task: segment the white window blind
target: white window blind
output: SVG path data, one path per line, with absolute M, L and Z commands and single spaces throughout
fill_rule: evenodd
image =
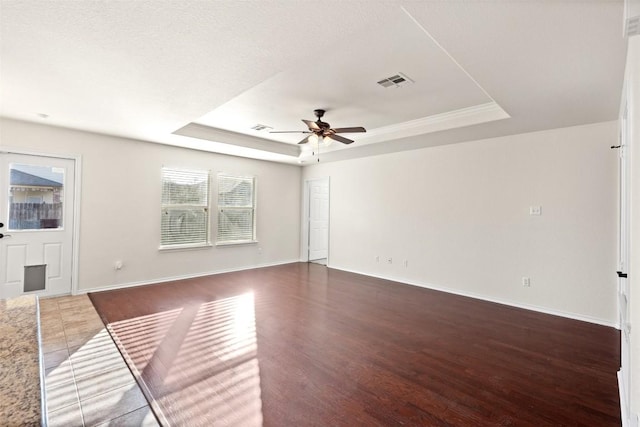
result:
M 254 242 L 256 234 L 255 225 L 255 177 L 242 177 L 223 174 L 218 174 L 217 180 L 218 188 L 218 218 L 217 243 L 241 243 Z
M 162 168 L 161 243 L 161 248 L 181 246 L 204 246 L 209 244 L 209 171 L 197 171 L 167 168 Z

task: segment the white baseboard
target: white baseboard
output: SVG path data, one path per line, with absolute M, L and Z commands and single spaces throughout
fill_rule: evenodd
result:
M 505 305 L 582 321 L 610 327 L 619 328 L 617 324 L 605 320 L 584 315 L 515 302 L 473 293 L 458 290 L 427 283 L 412 281 L 405 279 L 372 274 L 342 267 L 337 267 L 333 265 L 327 265 L 327 267 L 363 275 L 439 291 Z M 277 262 L 231 268 L 178 276 L 158 278 L 149 280 L 116 284 L 108 286 L 79 290 L 77 294 L 84 294 L 90 292 L 96 292 L 162 283 L 238 271 L 242 271 L 251 269 L 281 265 L 290 263 L 305 262 L 298 259 L 291 259 Z
M 98 292 L 119 289 L 141 286 L 157 284 L 187 279 L 202 277 L 232 272 L 242 271 L 259 268 L 295 263 L 299 262 L 298 258 L 289 260 L 281 261 L 271 263 L 266 263 L 249 266 L 237 267 L 185 275 L 159 278 L 144 281 L 140 281 L 116 284 L 107 286 L 78 290 L 77 295 L 84 294 L 91 292 Z
M 440 286 L 428 283 L 411 281 L 403 278 L 398 278 L 382 276 L 331 265 L 330 268 L 382 279 L 410 285 L 439 291 L 505 305 L 558 316 L 614 328 L 619 329 L 619 325 L 613 322 L 606 320 L 585 315 L 569 312 L 516 302 L 488 296 Z

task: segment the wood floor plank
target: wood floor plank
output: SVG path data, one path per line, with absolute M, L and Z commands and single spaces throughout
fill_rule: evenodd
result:
M 162 421 L 172 425 L 284 426 L 289 425 L 375 426 L 402 425 L 447 426 L 621 426 L 616 375 L 619 364 L 619 332 L 611 328 L 326 268 L 315 264 L 297 263 L 154 285 L 89 294 L 92 301 L 132 367 Z

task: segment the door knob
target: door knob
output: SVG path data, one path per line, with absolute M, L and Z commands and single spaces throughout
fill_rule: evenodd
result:
M 11 237 L 11 235 L 5 234 L 0 233 L 0 239 L 7 237 Z
M 4 227 L 4 224 L 0 222 L 0 228 Z

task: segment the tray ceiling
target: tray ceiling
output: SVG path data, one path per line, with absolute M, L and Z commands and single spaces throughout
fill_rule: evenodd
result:
M 357 142 L 349 146 L 333 143 L 327 161 L 616 119 L 623 77 L 626 44 L 622 36 L 622 2 L 496 2 L 326 1 L 316 2 L 154 1 L 94 2 L 2 1 L 0 17 L 0 116 L 197 149 L 291 163 L 302 162 L 307 154 L 296 144 L 302 135 L 271 134 L 250 129 L 259 123 L 277 130 L 306 130 L 300 119 L 314 120 L 313 109 L 326 108 L 325 120 L 335 127 L 365 126 L 367 134 L 348 134 Z M 413 81 L 402 87 L 383 88 L 376 82 L 401 72 Z

